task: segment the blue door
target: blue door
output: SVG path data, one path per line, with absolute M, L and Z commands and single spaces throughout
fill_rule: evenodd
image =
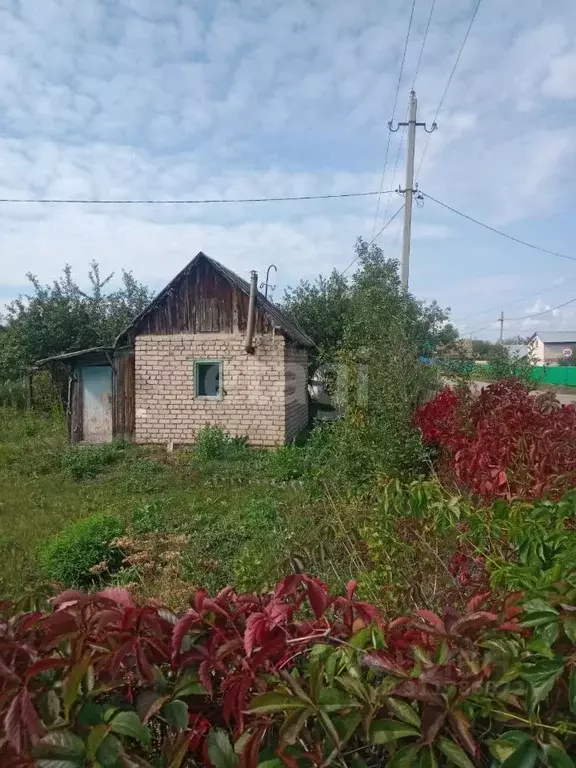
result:
M 112 441 L 112 370 L 110 366 L 87 366 L 82 368 L 81 373 L 83 388 L 83 441 L 91 443 L 100 443 Z

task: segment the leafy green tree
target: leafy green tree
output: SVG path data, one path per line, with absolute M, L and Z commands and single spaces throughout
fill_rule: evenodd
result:
M 3 331 L 0 335 L 0 379 L 12 380 L 20 376 L 37 361 L 64 352 L 78 350 L 112 343 L 115 337 L 151 300 L 152 293 L 136 280 L 130 272 L 122 271 L 120 288 L 108 290 L 114 274 L 102 278 L 97 262 L 92 262 L 88 273 L 89 287 L 87 291 L 81 289 L 73 276 L 69 264 L 64 268 L 62 277 L 50 284 L 44 285 L 32 274 L 27 274 L 32 286 L 31 293 L 18 298 L 7 307 Z
M 309 351 L 309 367 L 311 375 L 321 363 L 334 361 L 335 355 L 341 346 L 344 332 L 345 318 L 349 309 L 350 295 L 348 282 L 344 275 L 334 270 L 327 279 L 321 275 L 313 282 L 301 280 L 295 288 L 289 288 L 285 291 L 282 307 L 315 342 L 316 348 Z
M 359 240 L 356 246 L 358 267 L 348 286 L 348 303 L 338 357 L 347 373 L 340 389 L 345 391 L 344 418 L 330 429 L 331 467 L 334 474 L 349 483 L 368 484 L 376 474 L 409 476 L 421 472 L 426 466 L 426 454 L 417 431 L 413 425 L 413 412 L 421 397 L 438 386 L 438 369 L 422 363 L 421 356 L 433 357 L 438 347 L 450 344 L 457 336 L 455 329 L 447 323 L 447 313 L 435 303 L 426 305 L 404 290 L 400 280 L 397 261 L 385 258 L 380 248 Z

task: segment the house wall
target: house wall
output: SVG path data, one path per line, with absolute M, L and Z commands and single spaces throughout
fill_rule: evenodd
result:
M 300 432 L 308 426 L 309 416 L 308 393 L 308 355 L 306 349 L 292 345 L 285 345 L 285 441 L 289 442 L 298 436 Z
M 137 336 L 135 342 L 135 439 L 137 443 L 165 443 L 172 441 L 177 444 L 193 443 L 200 428 L 208 424 L 220 426 L 234 436 L 247 436 L 251 445 L 266 447 L 284 444 L 286 432 L 285 342 L 281 334 L 267 334 L 255 336 L 255 354 L 247 354 L 244 349 L 245 337 L 238 333 L 202 333 L 198 334 L 152 335 Z M 223 362 L 222 379 L 223 396 L 221 400 L 196 399 L 194 392 L 194 360 L 213 360 Z M 297 410 L 291 409 L 291 424 L 302 418 Z
M 563 342 L 557 343 L 543 343 L 542 345 L 544 349 L 544 356 L 543 363 L 557 363 L 562 356 L 562 351 L 568 348 L 572 348 L 574 344 Z

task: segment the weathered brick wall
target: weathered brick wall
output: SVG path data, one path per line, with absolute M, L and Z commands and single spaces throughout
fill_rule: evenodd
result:
M 179 444 L 194 442 L 199 429 L 207 424 L 218 425 L 234 436 L 247 436 L 251 445 L 266 447 L 285 443 L 286 410 L 284 338 L 278 334 L 255 336 L 255 352 L 251 355 L 244 351 L 244 338 L 241 334 L 202 333 L 162 336 L 138 336 L 136 340 L 135 371 L 136 403 L 136 443 L 166 443 L 170 441 Z M 194 360 L 222 360 L 222 400 L 196 399 L 194 395 Z
M 307 350 L 286 344 L 285 351 L 286 380 L 285 385 L 285 414 L 286 432 L 285 439 L 287 443 L 293 440 L 301 431 L 307 427 L 309 418 L 308 407 L 308 372 L 307 367 L 308 359 Z

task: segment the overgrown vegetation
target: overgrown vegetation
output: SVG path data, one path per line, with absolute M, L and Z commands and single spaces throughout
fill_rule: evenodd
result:
M 356 599 L 353 580 L 341 597 L 331 597 L 320 580 L 294 574 L 266 595 L 238 594 L 228 588 L 214 597 L 197 590 L 189 610 L 179 616 L 157 605 L 138 606 L 126 590 L 115 588 L 97 594 L 65 593 L 37 611 L 3 604 L 0 628 L 0 738 L 4 766 L 59 764 L 69 766 L 211 766 L 215 768 L 254 768 L 292 766 L 460 766 L 569 766 L 576 746 L 576 668 L 576 589 L 567 585 L 551 593 L 546 600 L 524 599 L 517 593 L 492 601 L 488 593 L 472 596 L 462 614 L 452 608 L 440 616 L 427 609 L 383 621 L 376 607 Z
M 548 496 L 557 498 L 576 484 L 576 405 L 560 405 L 552 392 L 545 392 L 536 397 L 531 396 L 526 385 L 516 379 L 504 379 L 485 389 L 474 399 L 467 390 L 445 389 L 417 412 L 416 421 L 426 441 L 440 448 L 438 471 L 445 482 L 456 483 L 485 501 L 501 498 L 535 499 Z

